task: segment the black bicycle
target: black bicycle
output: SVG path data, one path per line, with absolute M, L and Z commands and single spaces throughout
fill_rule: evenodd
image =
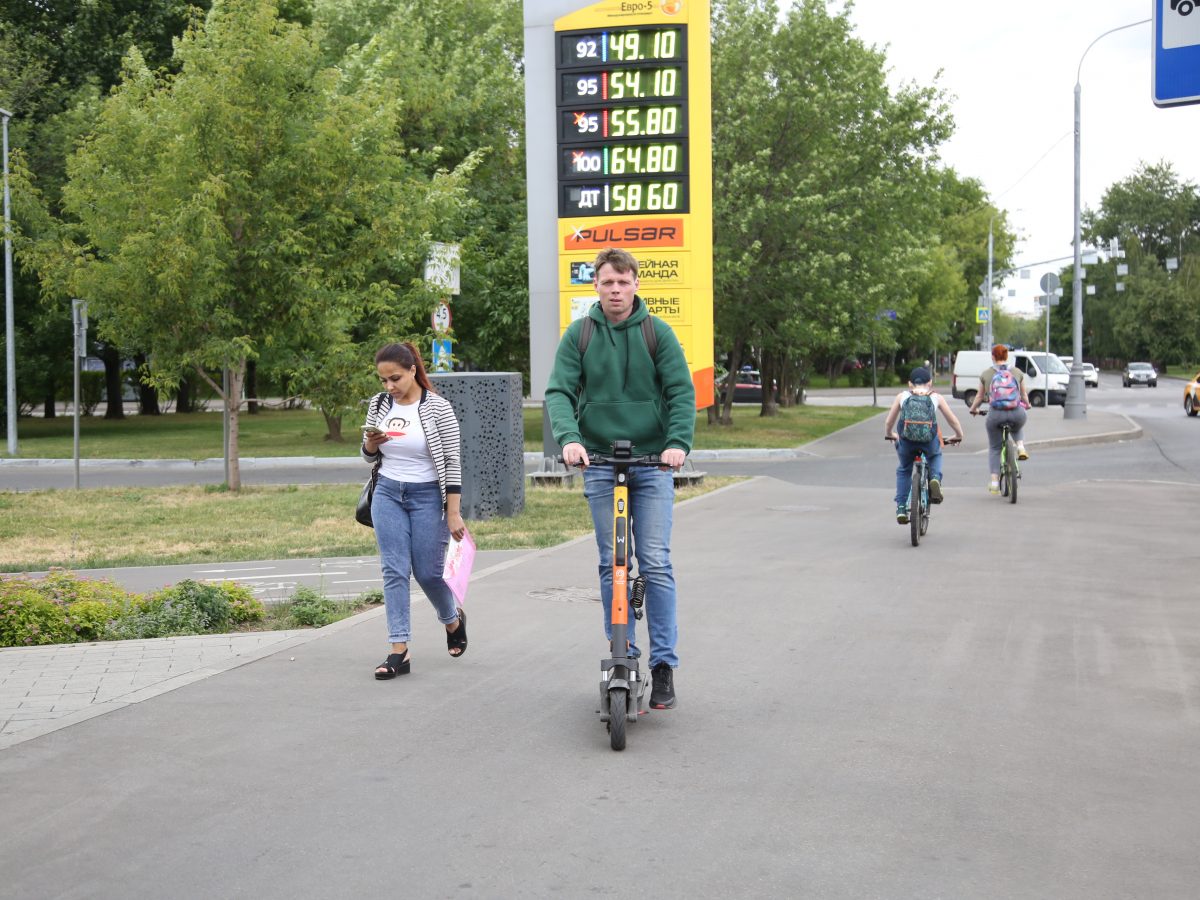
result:
M 913 463 L 908 509 L 908 518 L 910 526 L 910 536 L 913 547 L 917 547 L 928 529 L 930 518 L 929 479 L 929 464 L 924 451 L 918 451 Z M 944 445 L 954 445 L 961 442 L 956 438 L 944 439 Z M 887 441 L 894 441 L 897 439 L 889 436 Z

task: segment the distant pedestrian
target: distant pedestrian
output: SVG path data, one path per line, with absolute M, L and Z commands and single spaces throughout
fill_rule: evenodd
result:
M 410 343 L 391 343 L 381 348 L 375 356 L 376 370 L 385 389 L 369 403 L 361 455 L 372 464 L 382 460 L 371 508 L 384 580 L 384 597 L 390 654 L 375 670 L 376 680 L 390 679 L 410 671 L 410 577 L 415 577 L 446 629 L 448 653 L 457 658 L 467 650 L 466 617 L 442 577 L 449 536 L 461 539 L 466 529 L 461 513 L 460 432 L 452 404 L 433 391 L 418 350 Z

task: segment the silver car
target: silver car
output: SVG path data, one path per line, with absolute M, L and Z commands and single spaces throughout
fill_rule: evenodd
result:
M 1152 387 L 1157 387 L 1157 372 L 1150 363 L 1142 362 L 1130 362 L 1126 366 L 1122 376 L 1123 386 L 1128 388 L 1135 384 L 1142 384 Z

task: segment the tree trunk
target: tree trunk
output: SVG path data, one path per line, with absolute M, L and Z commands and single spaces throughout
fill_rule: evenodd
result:
M 194 406 L 192 398 L 192 384 L 190 380 L 186 378 L 181 378 L 177 387 L 176 410 L 177 413 L 189 413 L 194 412 Z
M 145 383 L 139 378 L 138 386 L 139 408 L 139 415 L 161 415 L 161 409 L 159 405 L 157 388 Z M 146 360 L 145 356 L 139 354 L 134 357 L 139 373 L 143 370 Z
M 720 425 L 733 425 L 731 413 L 734 393 L 738 370 L 741 364 L 741 358 L 744 345 L 743 340 L 737 340 L 729 356 L 728 374 L 726 378 L 726 388 L 721 408 Z
M 229 368 L 228 393 L 223 399 L 228 410 L 229 418 L 229 446 L 228 450 L 229 490 L 236 492 L 241 488 L 238 444 L 239 430 L 239 411 L 245 375 L 246 359 L 241 359 L 236 365 Z
M 342 416 L 333 416 L 322 409 L 321 412 L 324 417 L 327 429 L 327 433 L 323 440 L 339 443 L 344 443 L 344 439 L 342 435 Z
M 105 380 L 107 396 L 107 406 L 104 419 L 124 419 L 123 404 L 123 392 L 121 364 L 120 354 L 116 348 L 106 344 L 101 354 L 105 369 Z
M 760 410 L 760 417 L 768 417 L 778 415 L 779 409 L 775 397 L 775 387 L 777 379 L 774 374 L 778 368 L 775 359 L 772 355 L 764 354 L 760 376 L 762 387 L 762 400 Z
M 246 363 L 246 374 L 245 383 L 247 402 L 247 412 L 252 415 L 257 415 L 259 411 L 258 395 L 257 390 L 257 368 L 256 361 L 251 360 Z
M 56 417 L 56 404 L 54 390 L 48 390 L 44 397 L 43 414 L 44 418 L 48 419 Z

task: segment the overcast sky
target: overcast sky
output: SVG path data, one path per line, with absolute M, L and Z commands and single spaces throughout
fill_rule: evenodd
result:
M 850 14 L 862 41 L 885 49 L 893 78 L 928 85 L 936 82 L 953 96 L 955 135 L 943 148 L 943 161 L 963 176 L 979 178 L 997 206 L 1006 210 L 1021 239 L 1015 261 L 1021 264 L 1073 254 L 1073 109 L 1077 66 L 1088 45 L 1105 31 L 1153 16 L 1152 0 L 1016 0 L 979 4 L 948 0 L 862 0 Z M 1101 38 L 1087 53 L 1081 70 L 1081 181 L 1083 209 L 1097 208 L 1107 187 L 1132 175 L 1141 162 L 1169 161 L 1181 177 L 1200 185 L 1200 105 L 1158 109 L 1151 102 L 1152 26 L 1148 22 Z M 1058 264 L 1033 268 L 1029 280 L 1011 279 L 999 297 L 1012 312 L 1031 310 L 1041 274 Z M 1008 298 L 1007 289 L 1016 289 L 1018 297 Z

